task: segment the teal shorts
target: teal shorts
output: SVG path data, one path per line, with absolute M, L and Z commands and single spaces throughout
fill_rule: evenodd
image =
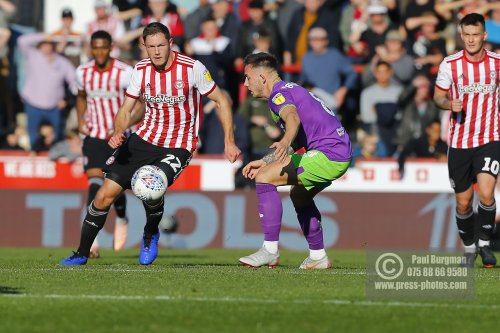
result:
M 324 188 L 328 187 L 335 180 L 345 174 L 351 163 L 351 161 L 344 162 L 332 161 L 327 158 L 323 153 L 317 150 L 306 151 L 304 154 L 294 154 L 290 156 L 297 172 L 298 178 L 307 190 L 317 187 Z

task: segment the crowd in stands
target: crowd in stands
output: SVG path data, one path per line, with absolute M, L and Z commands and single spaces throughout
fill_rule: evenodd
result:
M 103 0 L 93 0 L 95 16 L 88 24 L 86 31 L 74 31 L 72 25 L 79 8 L 64 8 L 60 14 L 60 30 L 42 33 L 14 34 L 10 23 L 16 21 L 16 7 L 11 1 L 0 0 L 0 149 L 25 150 L 36 152 L 48 151 L 59 142 L 66 140 L 68 146 L 75 147 L 77 122 L 74 114 L 75 94 L 75 67 L 89 60 L 88 39 L 95 30 L 107 30 L 114 39 L 113 56 L 133 65 L 146 56 L 141 39 L 142 28 L 150 22 L 161 22 L 169 27 L 177 50 L 203 62 L 219 86 L 226 91 L 233 104 L 237 143 L 248 160 L 268 154 L 268 146 L 282 135 L 272 120 L 266 102 L 248 96 L 242 84 L 243 57 L 251 52 L 271 52 L 283 63 L 283 77 L 301 84 L 318 96 L 336 112 L 353 139 L 355 157 L 367 159 L 385 157 L 399 158 L 402 174 L 405 159 L 410 156 L 444 158 L 446 149 L 448 112 L 437 109 L 431 99 L 438 66 L 444 57 L 461 49 L 458 22 L 467 13 L 476 12 L 485 15 L 488 34 L 487 49 L 500 51 L 500 0 L 176 0 L 113 0 L 111 4 Z M 223 149 L 220 127 L 216 120 L 216 106 L 209 103 L 203 108 L 204 120 L 200 133 L 199 154 L 221 154 Z

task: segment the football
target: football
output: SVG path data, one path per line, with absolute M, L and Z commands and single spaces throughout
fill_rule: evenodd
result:
M 154 201 L 160 199 L 164 194 L 168 186 L 168 180 L 165 174 L 159 167 L 152 165 L 146 165 L 136 170 L 131 180 L 131 188 L 134 194 L 140 199 L 144 201 Z

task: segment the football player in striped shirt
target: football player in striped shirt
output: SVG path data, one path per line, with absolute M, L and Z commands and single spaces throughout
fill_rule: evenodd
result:
M 163 171 L 170 186 L 189 163 L 197 143 L 201 109 L 201 94 L 215 102 L 220 110 L 219 117 L 224 130 L 225 156 L 232 163 L 242 154 L 234 142 L 232 112 L 228 100 L 212 79 L 205 66 L 200 62 L 172 50 L 173 40 L 167 27 L 160 23 L 156 22 L 148 25 L 143 32 L 144 44 L 149 57 L 137 63 L 134 69 L 124 102 L 118 113 L 114 123 L 114 133 L 108 144 L 113 148 L 119 148 L 115 161 L 108 168 L 103 185 L 90 205 L 82 227 L 82 235 L 79 248 L 73 255 L 61 261 L 61 265 L 86 265 L 92 243 L 105 222 L 111 204 L 127 189 L 131 187 L 130 181 L 136 170 L 146 165 L 154 165 Z M 158 251 L 159 230 L 158 226 L 163 215 L 164 201 L 162 196 L 158 201 L 143 201 L 147 218 L 138 262 L 143 265 L 149 265 L 156 259 Z M 139 129 L 126 140 L 125 132 L 133 119 L 132 112 L 141 97 L 146 106 L 144 119 Z
M 494 189 L 500 166 L 499 97 L 500 55 L 486 50 L 484 44 L 487 38 L 484 17 L 479 14 L 474 13 L 464 16 L 460 23 L 462 40 L 465 49 L 445 58 L 440 65 L 434 97 L 435 105 L 444 110 L 450 110 L 450 133 L 448 157 L 448 166 L 451 185 L 455 192 L 456 202 L 456 220 L 460 236 L 465 247 L 464 264 L 473 268 L 478 251 L 482 259 L 483 267 L 490 268 L 496 266 L 496 258 L 491 249 L 490 240 L 493 232 L 496 212 Z M 477 218 L 479 226 L 476 235 L 474 224 L 475 220 L 472 206 L 475 181 L 477 182 L 479 199 Z
M 106 166 L 106 162 L 114 151 L 107 142 L 113 133 L 113 123 L 116 115 L 123 102 L 125 91 L 129 84 L 132 71 L 132 67 L 110 56 L 112 45 L 112 37 L 107 31 L 99 30 L 91 34 L 90 46 L 93 59 L 89 63 L 79 66 L 76 71 L 78 91 L 76 107 L 78 115 L 79 130 L 85 137 L 83 141 L 84 169 L 89 181 L 87 207 L 94 199 L 95 195 L 103 183 L 104 179 L 103 171 Z M 118 251 L 124 248 L 127 236 L 128 222 L 126 215 L 126 198 L 124 194 L 118 197 L 114 203 L 117 217 L 115 221 L 114 240 L 114 250 Z M 97 238 L 90 251 L 90 257 L 99 257 L 99 252 Z

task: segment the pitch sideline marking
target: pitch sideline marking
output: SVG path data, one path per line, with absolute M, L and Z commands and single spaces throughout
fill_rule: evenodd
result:
M 218 298 L 212 297 L 183 297 L 168 295 L 149 296 L 135 295 L 74 295 L 52 294 L 43 295 L 39 294 L 5 294 L 1 297 L 20 298 L 66 299 L 80 299 L 103 300 L 120 300 L 169 301 L 207 302 L 262 303 L 279 303 L 284 302 L 298 304 L 305 304 L 346 305 L 368 307 L 376 306 L 385 307 L 409 307 L 432 308 L 454 308 L 477 309 L 484 309 L 495 310 L 500 309 L 500 304 L 493 304 L 489 305 L 483 304 L 464 304 L 442 303 L 409 302 L 391 301 L 387 302 L 375 301 L 355 301 L 339 299 L 321 300 L 290 300 L 239 298 L 225 297 Z

